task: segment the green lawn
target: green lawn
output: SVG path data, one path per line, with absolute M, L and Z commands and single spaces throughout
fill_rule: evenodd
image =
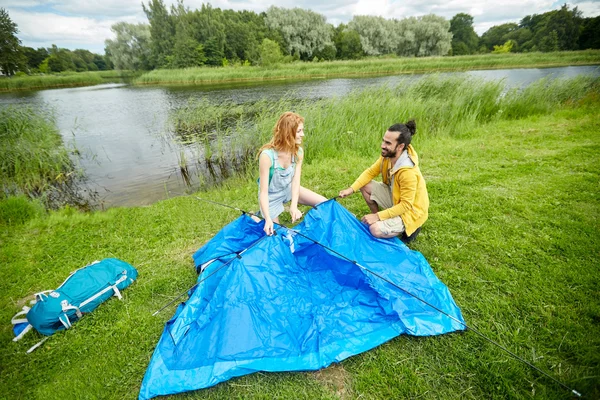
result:
M 600 196 L 600 139 L 599 98 L 596 90 L 582 101 L 555 108 L 554 112 L 510 120 L 464 123 L 450 135 L 432 134 L 419 137 L 415 144 L 428 185 L 431 203 L 430 218 L 412 248 L 423 253 L 440 279 L 448 286 L 467 323 L 589 398 L 600 398 Z M 13 214 L 36 208 L 21 200 L 0 202 L 0 316 L 4 322 L 0 331 L 1 398 L 86 398 L 135 399 L 146 368 L 164 325 L 174 311 L 174 306 L 154 318 L 151 314 L 196 282 L 191 254 L 237 215 L 235 211 L 200 202 L 191 196 L 170 199 L 147 207 L 109 209 L 103 212 L 81 213 L 69 207 L 46 214 L 31 211 L 26 218 L 9 218 Z M 377 348 L 319 372 L 291 373 L 255 373 L 206 389 L 172 398 L 336 399 L 366 398 L 373 399 L 408 398 L 440 399 L 522 398 L 557 399 L 570 398 L 569 392 L 471 332 L 424 338 L 401 336 Z M 11 343 L 10 319 L 20 308 L 29 294 L 58 286 L 71 271 L 104 257 L 117 257 L 134 265 L 140 273 L 138 281 L 123 292 L 124 300 L 111 299 L 67 331 L 57 333 L 32 355 L 24 352 L 41 338 L 34 333 L 19 343 Z M 318 155 L 304 165 L 303 184 L 332 198 L 379 155 L 376 144 L 367 150 L 349 141 L 337 156 Z M 249 177 L 235 178 L 199 196 L 246 209 L 256 209 L 256 181 Z M 359 217 L 368 210 L 358 194 L 339 201 Z M 364 125 L 380 126 L 380 121 L 368 121 Z M 313 126 L 319 126 L 317 117 L 312 118 Z M 308 129 L 307 148 L 312 143 Z

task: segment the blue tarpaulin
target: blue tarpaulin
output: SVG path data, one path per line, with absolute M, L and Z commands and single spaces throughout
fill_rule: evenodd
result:
M 228 225 L 192 256 L 199 271 L 204 267 L 198 279 L 200 283 L 167 323 L 145 374 L 139 397 L 143 399 L 209 387 L 234 377 L 261 371 L 289 371 L 316 370 L 373 348 L 401 334 L 420 336 L 436 335 L 464 329 L 464 320 L 447 288 L 435 275 L 423 255 L 408 248 L 398 239 L 377 239 L 370 236 L 369 229 L 337 202 L 330 200 L 309 211 L 301 224 L 291 230 L 280 227 L 275 236 L 265 237 L 262 223 L 257 223 L 245 214 Z M 455 318 L 451 318 L 415 298 L 416 296 Z M 408 294 L 389 283 L 386 279 L 413 295 Z M 313 239 L 324 246 L 315 243 L 305 237 Z

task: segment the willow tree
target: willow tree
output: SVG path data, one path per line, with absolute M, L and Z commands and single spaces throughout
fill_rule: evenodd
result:
M 450 31 L 450 22 L 444 18 L 433 14 L 429 14 L 421 17 L 412 17 L 407 20 L 411 20 L 411 27 L 414 34 L 414 46 L 412 49 L 412 55 L 419 57 L 422 56 L 440 56 L 447 55 L 451 48 L 452 34 Z
M 115 34 L 115 39 L 109 39 L 105 40 L 105 49 L 106 53 L 110 58 L 117 70 L 131 70 L 150 69 L 151 39 L 149 26 L 146 24 L 132 24 L 124 22 L 119 22 L 112 25 L 111 29 Z
M 363 50 L 366 55 L 378 55 L 394 53 L 397 47 L 398 38 L 394 26 L 394 22 L 378 16 L 354 16 L 352 20 L 348 23 L 348 29 L 356 32 L 360 35 L 360 40 Z
M 312 11 L 298 8 L 290 9 L 280 8 L 273 6 L 266 11 L 265 23 L 268 28 L 279 32 L 283 38 L 285 50 L 290 55 L 298 53 L 302 59 L 309 59 L 316 53 L 321 51 L 328 46 L 334 46 L 332 38 L 333 38 L 334 29 L 332 25 L 327 23 L 325 16 Z

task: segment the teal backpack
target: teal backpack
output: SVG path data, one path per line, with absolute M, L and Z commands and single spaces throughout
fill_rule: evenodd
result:
M 12 318 L 13 329 L 15 336 L 14 341 L 20 340 L 29 330 L 34 329 L 43 335 L 49 336 L 57 331 L 71 328 L 73 323 L 78 320 L 85 314 L 91 312 L 103 302 L 113 296 L 122 298 L 120 291 L 124 289 L 134 282 L 138 274 L 137 270 L 126 262 L 113 258 L 109 258 L 101 261 L 96 261 L 72 273 L 57 289 L 36 293 L 32 308 L 26 306 Z M 46 338 L 29 349 L 28 354 L 44 342 Z M 18 318 L 23 316 L 27 318 Z

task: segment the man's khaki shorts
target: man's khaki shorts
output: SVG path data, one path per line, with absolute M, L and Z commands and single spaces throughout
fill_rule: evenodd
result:
M 390 187 L 384 183 L 372 180 L 371 183 L 372 190 L 370 199 L 378 204 L 379 208 L 383 210 L 393 207 L 392 193 Z M 405 231 L 405 226 L 400 216 L 398 216 L 382 221 L 375 222 L 379 229 L 384 235 L 396 234 L 400 234 Z

